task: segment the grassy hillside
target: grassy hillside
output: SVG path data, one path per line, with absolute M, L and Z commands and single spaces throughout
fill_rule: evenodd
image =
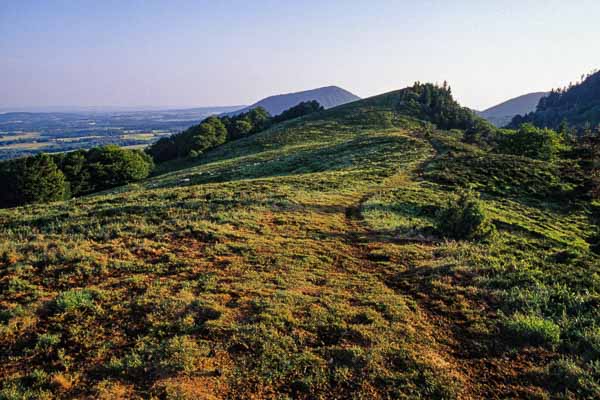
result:
M 167 164 L 161 174 L 138 184 L 66 202 L 0 211 L 0 399 L 51 398 L 340 398 L 592 398 L 600 396 L 599 257 L 590 252 L 587 240 L 592 234 L 588 204 L 564 204 L 571 188 L 552 167 L 521 157 L 485 154 L 477 147 L 461 144 L 458 132 L 437 131 L 431 124 L 399 112 L 399 94 L 394 92 L 277 125 L 262 133 L 218 147 L 198 161 Z M 483 204 L 497 231 L 485 241 L 444 241 L 436 232 L 436 212 L 462 186 L 471 186 L 482 193 Z

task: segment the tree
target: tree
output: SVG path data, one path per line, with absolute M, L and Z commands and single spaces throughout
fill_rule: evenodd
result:
M 166 137 L 160 139 L 146 149 L 146 152 L 152 157 L 154 161 L 158 163 L 170 160 L 177 158 L 177 147 L 172 137 Z
M 63 173 L 68 181 L 70 196 L 77 196 L 91 191 L 90 173 L 87 167 L 86 150 L 78 150 L 76 151 L 60 154 L 54 156 L 55 163 Z
M 251 132 L 253 134 L 261 131 L 266 129 L 270 126 L 272 122 L 271 120 L 271 116 L 267 110 L 262 107 L 256 107 L 247 113 L 246 117 L 250 122 L 252 124 L 253 128 Z
M 242 119 L 237 121 L 233 124 L 232 129 L 230 133 L 230 138 L 239 138 L 244 137 L 249 135 L 253 128 L 252 124 L 248 120 Z
M 0 167 L 0 183 L 3 189 L 0 195 L 0 205 L 3 207 L 11 207 L 33 203 L 40 203 L 63 200 L 68 196 L 68 184 L 63 173 L 59 169 L 50 155 L 42 153 L 35 156 L 12 160 L 3 163 Z
M 185 157 L 189 155 L 191 151 L 201 153 L 208 149 L 224 143 L 227 139 L 227 129 L 221 120 L 217 117 L 213 116 L 206 119 L 198 125 L 192 127 L 180 134 L 175 136 L 174 138 L 177 149 L 177 153 L 179 157 Z
M 152 170 L 154 165 L 150 156 L 139 150 L 124 149 L 114 145 L 107 146 L 90 149 L 86 155 L 86 168 L 89 174 L 90 178 L 89 192 L 104 190 L 109 188 L 126 184 L 135 181 L 146 178 Z
M 277 123 L 282 122 L 310 114 L 316 112 L 322 111 L 325 109 L 315 100 L 312 101 L 302 102 L 295 106 L 287 110 L 282 112 L 280 115 L 273 117 L 273 121 Z
M 431 84 L 422 84 L 417 81 L 413 86 L 402 91 L 397 107 L 398 112 L 410 114 L 416 117 L 436 124 L 439 128 L 448 130 L 455 129 L 465 130 L 473 127 L 481 118 L 477 116 L 470 110 L 459 105 L 454 99 L 451 92 L 451 88 L 446 84 L 442 86 Z
M 580 138 L 577 145 L 576 150 L 580 165 L 588 179 L 586 191 L 588 192 L 592 199 L 600 199 L 600 127 L 598 127 L 595 132 L 591 130 L 585 135 Z

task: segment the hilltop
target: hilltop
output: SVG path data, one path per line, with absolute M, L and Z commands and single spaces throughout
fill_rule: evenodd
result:
M 502 127 L 510 123 L 513 118 L 518 115 L 523 115 L 535 111 L 540 99 L 548 95 L 548 92 L 535 92 L 513 98 L 477 113 L 482 117 L 489 121 L 497 127 Z
M 360 98 L 346 90 L 336 86 L 329 86 L 305 91 L 270 96 L 242 109 L 232 112 L 227 113 L 226 115 L 235 115 L 243 113 L 255 108 L 259 107 L 263 108 L 272 115 L 279 115 L 284 111 L 302 102 L 316 101 L 322 106 L 327 109 L 355 101 L 360 100 Z
M 297 398 L 304 399 L 387 398 L 464 399 L 497 398 L 597 398 L 600 394 L 598 310 L 600 258 L 591 248 L 599 206 L 578 193 L 581 176 L 575 166 L 498 152 L 465 140 L 467 132 L 494 134 L 493 128 L 454 101 L 449 88 L 418 84 L 411 87 L 278 123 L 258 133 L 225 143 L 196 157 L 164 165 L 161 174 L 136 183 L 68 201 L 33 205 L 0 211 L 0 398 L 170 398 L 193 399 Z M 446 222 L 457 220 L 483 229 L 454 233 Z

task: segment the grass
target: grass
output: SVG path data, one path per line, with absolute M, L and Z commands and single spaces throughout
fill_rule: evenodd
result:
M 0 381 L 0 398 L 377 398 L 546 397 L 597 393 L 596 364 L 600 347 L 596 301 L 600 287 L 598 256 L 589 251 L 587 237 L 593 233 L 585 206 L 564 207 L 548 198 L 489 182 L 481 170 L 448 159 L 451 151 L 467 160 L 480 155 L 479 149 L 460 144 L 455 133 L 432 132 L 429 125 L 395 113 L 392 93 L 282 124 L 252 137 L 233 142 L 195 159 L 165 164 L 156 176 L 137 184 L 70 201 L 0 211 Z M 481 205 L 499 232 L 478 242 L 443 240 L 436 231 L 439 213 L 458 187 L 473 186 L 482 193 Z M 522 172 L 513 187 L 543 186 L 545 181 L 529 171 L 528 160 L 519 158 Z M 501 172 L 514 162 L 496 154 L 490 161 Z M 445 167 L 461 172 L 459 181 L 438 178 Z M 557 373 L 571 377 L 567 386 L 548 385 Z M 568 184 L 552 171 L 551 189 Z M 540 371 L 539 366 L 566 359 L 564 366 Z

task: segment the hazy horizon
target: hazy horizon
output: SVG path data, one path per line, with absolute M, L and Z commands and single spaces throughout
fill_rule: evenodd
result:
M 0 83 L 4 95 L 0 100 L 0 110 L 31 108 L 193 108 L 251 104 L 267 96 L 333 85 L 339 86 L 364 98 L 405 87 L 415 82 L 449 82 L 457 99 L 465 106 L 481 110 L 517 96 L 564 86 L 600 65 L 592 49 L 600 38 L 595 19 L 600 13 L 600 3 L 584 0 L 569 4 L 559 1 L 506 1 L 484 4 L 466 0 L 454 2 L 430 1 L 417 4 L 392 1 L 338 1 L 283 4 L 273 1 L 248 4 L 239 0 L 217 5 L 207 1 L 104 1 L 49 1 L 45 2 L 8 0 L 0 4 Z

